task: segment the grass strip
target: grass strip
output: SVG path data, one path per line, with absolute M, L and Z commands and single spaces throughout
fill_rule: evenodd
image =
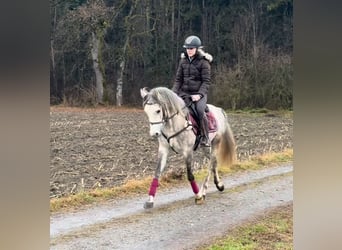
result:
M 228 232 L 226 237 L 214 240 L 214 243 L 208 246 L 204 246 L 201 250 L 293 250 L 293 208 L 292 203 L 272 210 L 251 222 L 248 222 Z

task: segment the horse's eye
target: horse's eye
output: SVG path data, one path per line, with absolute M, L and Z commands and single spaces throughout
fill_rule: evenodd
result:
M 161 111 L 162 110 L 157 110 L 156 112 L 158 115 Z

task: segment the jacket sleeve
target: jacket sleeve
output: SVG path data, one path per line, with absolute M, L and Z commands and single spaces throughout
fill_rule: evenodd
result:
M 183 80 L 183 75 L 182 64 L 182 60 L 181 60 L 178 67 L 176 74 L 174 85 L 173 84 L 172 91 L 175 92 L 177 94 L 179 94 L 181 86 L 182 86 Z
M 210 63 L 206 60 L 204 58 L 201 67 L 202 67 L 201 72 L 201 85 L 199 90 L 199 94 L 203 95 L 201 96 L 206 96 L 208 93 L 209 87 L 211 83 L 211 68 Z

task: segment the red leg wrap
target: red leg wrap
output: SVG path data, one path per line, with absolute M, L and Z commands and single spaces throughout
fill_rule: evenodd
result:
M 194 180 L 190 182 L 191 184 L 192 189 L 195 194 L 197 194 L 199 191 L 199 189 L 195 181 L 196 180 Z
M 157 178 L 156 178 L 154 178 L 151 184 L 149 192 L 149 195 L 154 196 L 155 196 L 158 185 L 159 187 L 158 180 Z

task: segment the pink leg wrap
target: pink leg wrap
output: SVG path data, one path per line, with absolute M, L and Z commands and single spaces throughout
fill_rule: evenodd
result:
M 196 180 L 194 180 L 190 182 L 193 192 L 196 194 L 199 192 L 199 189 L 195 181 Z
M 150 195 L 154 197 L 156 193 L 157 188 L 159 184 L 158 185 L 158 180 L 157 178 L 153 178 L 153 180 L 150 187 L 149 194 Z

